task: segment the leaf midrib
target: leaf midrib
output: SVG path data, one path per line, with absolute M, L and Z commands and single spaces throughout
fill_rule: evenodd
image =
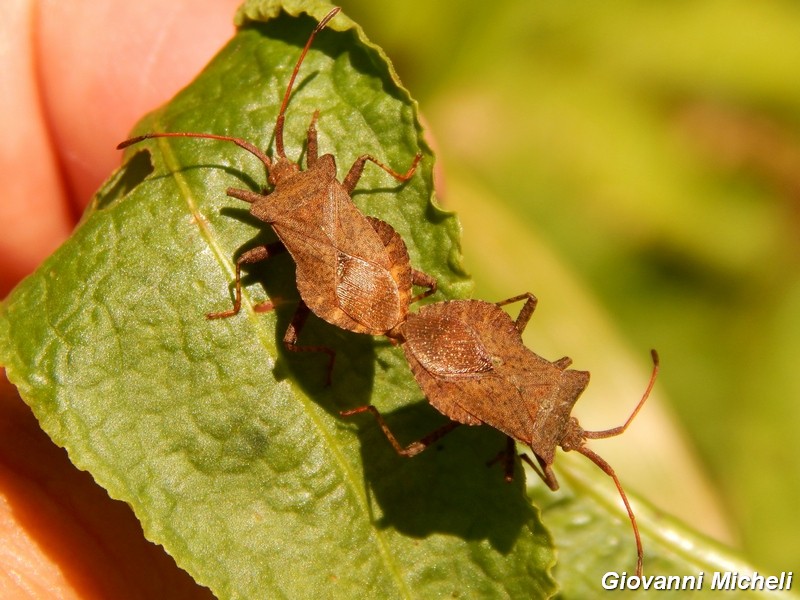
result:
M 166 166 L 169 170 L 192 217 L 192 221 L 198 228 L 202 237 L 231 281 L 235 276 L 235 268 L 227 258 L 228 253 L 222 248 L 213 234 L 194 197 L 194 193 L 181 168 L 181 162 L 173 151 L 173 145 L 168 138 L 157 138 L 157 142 Z M 363 492 L 363 487 L 358 483 L 360 479 L 350 466 L 335 440 L 328 432 L 320 419 L 310 407 L 311 399 L 304 393 L 299 385 L 292 379 L 289 384 L 292 388 L 293 396 L 301 400 L 306 414 L 314 424 L 318 439 L 323 439 L 341 474 L 364 517 L 364 522 L 370 523 L 370 513 L 366 496 Z M 404 598 L 412 598 L 399 564 L 390 549 L 390 545 L 382 531 L 375 527 L 369 527 L 379 551 L 381 559 Z M 258 335 L 259 343 L 265 348 L 270 349 L 268 333 L 263 319 L 258 318 L 246 288 L 242 287 L 241 310 L 246 312 L 247 318 L 251 320 Z

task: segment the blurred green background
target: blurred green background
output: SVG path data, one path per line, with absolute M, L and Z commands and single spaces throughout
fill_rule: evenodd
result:
M 475 276 L 475 296 L 495 301 L 530 289 L 541 299 L 525 341 L 545 357 L 573 356 L 577 368 L 591 370 L 593 382 L 576 411 L 587 429 L 620 424 L 643 391 L 648 373 L 648 348 L 658 348 L 664 364 L 655 401 L 622 439 L 592 445 L 617 468 L 627 486 L 656 505 L 739 549 L 761 569 L 790 570 L 800 553 L 800 430 L 800 379 L 794 370 L 800 351 L 800 3 L 772 0 L 565 2 L 410 0 L 377 3 L 370 0 L 342 0 L 342 6 L 391 57 L 403 82 L 418 101 L 436 142 L 446 181 L 441 202 L 461 213 L 466 268 Z

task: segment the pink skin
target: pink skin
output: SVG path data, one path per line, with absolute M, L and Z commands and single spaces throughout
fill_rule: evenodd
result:
M 0 180 L 3 186 L 0 208 L 0 299 L 67 238 L 94 191 L 120 162 L 121 153 L 114 149 L 141 115 L 168 100 L 176 91 L 185 86 L 234 33 L 232 18 L 240 0 L 69 0 L 7 0 L 0 3 Z M 77 471 L 41 431 L 29 411 L 0 370 L 0 566 L 0 597 L 7 598 L 211 598 L 209 593 L 192 582 L 160 548 L 146 541 L 128 506 L 110 499 L 87 474 Z
M 165 102 L 190 81 L 234 32 L 232 19 L 238 0 L 179 1 L 163 2 L 152 0 L 90 2 L 86 0 L 56 1 L 11 0 L 0 5 L 0 38 L 5 51 L 0 52 L 0 70 L 3 92 L 0 96 L 0 175 L 4 190 L 0 206 L 0 222 L 4 228 L 0 243 L 0 297 L 4 297 L 14 285 L 66 239 L 94 191 L 120 162 L 121 153 L 114 149 L 141 115 Z

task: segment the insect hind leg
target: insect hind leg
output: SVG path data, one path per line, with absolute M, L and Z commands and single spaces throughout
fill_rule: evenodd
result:
M 371 405 L 367 405 L 356 408 L 339 412 L 341 416 L 348 417 L 365 412 L 369 412 L 373 415 L 382 431 L 392 446 L 399 455 L 406 457 L 412 457 L 418 454 L 460 425 L 460 423 L 455 421 L 451 421 L 433 431 L 419 440 L 404 446 L 399 442 L 387 425 L 383 417 L 375 406 Z

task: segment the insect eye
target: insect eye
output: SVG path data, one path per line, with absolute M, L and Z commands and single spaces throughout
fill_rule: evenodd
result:
M 494 367 L 499 367 L 503 365 L 504 363 L 502 357 L 496 356 L 492 356 L 491 358 L 491 362 Z

